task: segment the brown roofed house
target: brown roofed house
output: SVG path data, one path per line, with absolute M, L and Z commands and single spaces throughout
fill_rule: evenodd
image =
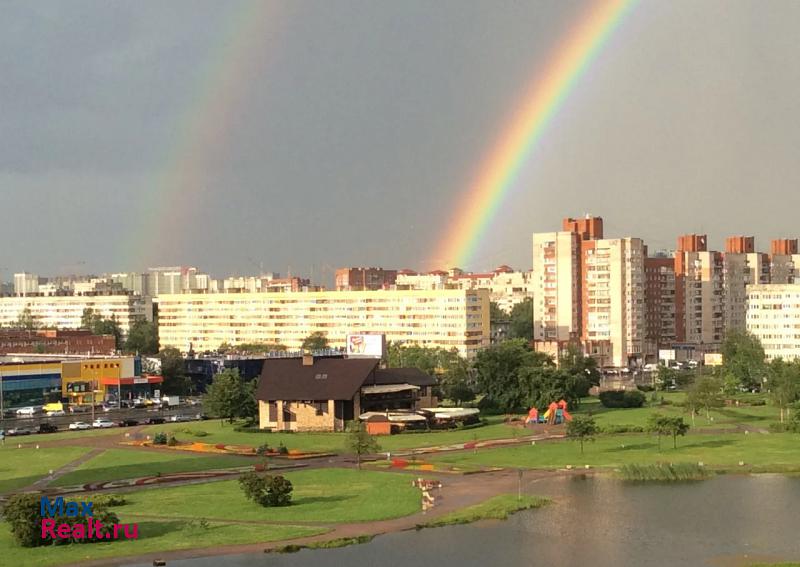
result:
M 344 431 L 346 422 L 355 419 L 362 413 L 369 411 L 410 410 L 435 406 L 437 401 L 431 392 L 436 379 L 416 369 L 378 369 L 378 359 L 316 358 L 305 356 L 301 358 L 267 359 L 264 364 L 256 395 L 259 405 L 259 428 L 281 431 Z

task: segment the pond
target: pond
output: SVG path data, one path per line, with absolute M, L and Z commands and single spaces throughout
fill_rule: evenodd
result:
M 800 560 L 800 538 L 796 529 L 800 510 L 800 479 L 778 475 L 725 476 L 702 482 L 674 484 L 632 484 L 605 477 L 577 477 L 550 479 L 529 484 L 527 492 L 553 497 L 555 504 L 541 509 L 521 513 L 504 522 L 491 522 L 391 534 L 378 537 L 367 544 L 327 550 L 303 550 L 294 554 L 254 554 L 170 561 L 169 567 L 254 566 L 276 567 L 361 565 L 402 566 L 417 565 L 449 567 L 478 566 L 587 566 L 598 567 L 704 565 L 733 566 L 745 565 L 750 560 Z

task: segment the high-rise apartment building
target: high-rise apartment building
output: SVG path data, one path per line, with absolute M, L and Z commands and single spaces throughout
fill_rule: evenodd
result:
M 676 339 L 676 292 L 675 261 L 673 257 L 664 255 L 651 256 L 644 259 L 645 279 L 645 352 L 649 360 L 655 359 L 660 349 L 667 349 L 672 347 Z
M 578 233 L 569 231 L 533 234 L 533 270 L 532 274 L 534 302 L 533 309 L 533 341 L 552 342 L 564 342 L 575 338 L 580 334 L 581 270 L 581 247 Z
M 722 253 L 707 250 L 707 235 L 688 234 L 678 238 L 678 246 L 675 252 L 676 310 L 676 342 L 689 344 L 702 351 L 710 351 L 718 349 L 724 337 L 725 308 L 724 293 L 724 262 Z
M 725 314 L 724 323 L 725 333 L 736 332 L 744 332 L 746 327 L 746 309 L 747 305 L 746 288 L 749 285 L 770 283 L 770 266 L 768 254 L 756 253 L 754 236 L 734 236 L 726 239 L 725 253 L 723 257 L 723 278 Z
M 224 343 L 234 345 L 244 343 L 280 343 L 292 349 L 300 348 L 304 339 L 314 332 L 323 332 L 332 347 L 345 347 L 348 333 L 385 333 L 387 340 L 430 347 L 455 348 L 460 354 L 472 357 L 490 341 L 489 294 L 487 290 L 379 290 L 375 291 L 256 293 L 211 293 L 163 295 L 158 297 L 160 342 L 162 347 L 172 346 L 184 352 L 214 350 Z
M 641 238 L 604 238 L 602 218 L 587 217 L 583 219 L 564 219 L 561 232 L 533 234 L 534 340 L 541 343 L 557 343 L 580 339 L 587 354 L 595 358 L 604 366 L 625 366 L 644 355 L 645 321 L 645 277 L 644 266 L 645 248 Z
M 798 254 L 798 239 L 776 239 L 771 242 L 770 261 L 770 282 L 776 284 L 788 284 L 795 283 L 798 277 L 798 270 L 800 270 L 800 254 Z
M 34 294 L 39 292 L 40 279 L 38 275 L 26 272 L 14 273 L 14 292 L 16 295 L 23 296 L 30 294 Z

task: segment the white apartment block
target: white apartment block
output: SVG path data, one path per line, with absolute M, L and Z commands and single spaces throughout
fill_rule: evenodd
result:
M 746 330 L 760 340 L 768 359 L 782 358 L 788 360 L 800 358 L 800 284 L 773 284 L 769 285 L 752 285 L 747 287 L 747 305 Z
M 733 253 L 725 252 L 723 259 L 723 279 L 725 310 L 724 327 L 725 333 L 745 331 L 746 325 L 747 298 L 746 287 L 750 285 L 770 283 L 770 265 L 768 255 L 761 253 Z
M 645 323 L 645 275 L 644 266 L 645 248 L 641 238 L 618 238 L 582 241 L 584 272 L 582 284 L 583 291 L 582 306 L 584 326 L 582 337 L 590 354 L 598 354 L 600 364 L 618 367 L 628 366 L 631 359 L 640 359 L 644 353 Z
M 25 295 L 33 293 L 38 293 L 39 289 L 39 279 L 38 275 L 25 272 L 14 274 L 14 293 L 17 295 Z
M 580 333 L 580 245 L 579 236 L 573 232 L 563 232 L 537 233 L 533 234 L 533 265 L 532 278 L 534 303 L 533 312 L 534 340 L 543 341 L 568 341 L 574 333 Z
M 137 296 L 129 295 L 66 295 L 62 296 L 46 296 L 0 297 L 0 326 L 13 326 L 25 309 L 29 309 L 34 320 L 39 326 L 61 329 L 78 329 L 81 325 L 81 319 L 86 308 L 90 308 L 105 318 L 115 317 L 123 334 L 127 334 L 132 323 L 137 320 L 152 320 L 152 305 L 150 301 Z
M 258 293 L 225 293 L 161 295 L 157 300 L 159 311 L 159 336 L 162 347 L 174 347 L 184 352 L 216 350 L 221 344 L 262 343 L 280 343 L 292 349 L 299 348 L 306 337 L 315 332 L 324 333 L 332 347 L 345 347 L 347 334 L 363 332 L 385 334 L 387 340 L 430 347 L 455 348 L 464 356 L 472 357 L 479 350 L 490 345 L 489 293 L 485 290 L 378 290 L 372 291 Z
M 688 343 L 701 346 L 706 350 L 716 350 L 724 339 L 725 308 L 723 254 L 715 251 L 683 251 L 679 250 L 675 252 L 676 266 L 676 340 L 680 343 Z

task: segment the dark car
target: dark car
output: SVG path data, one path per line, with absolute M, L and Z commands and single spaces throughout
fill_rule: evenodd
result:
M 148 424 L 161 424 L 165 423 L 165 419 L 162 417 L 151 417 L 146 420 L 147 425 Z
M 58 427 L 54 424 L 46 422 L 42 423 L 38 426 L 37 433 L 42 434 L 58 432 Z
M 135 419 L 129 418 L 118 421 L 118 425 L 121 427 L 126 427 L 139 425 L 139 421 Z

